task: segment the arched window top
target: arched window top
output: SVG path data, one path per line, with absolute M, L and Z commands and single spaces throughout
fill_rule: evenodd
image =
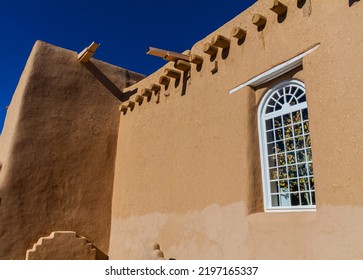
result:
M 267 92 L 259 107 L 259 127 L 261 158 L 261 162 L 263 177 L 265 210 L 303 210 L 315 208 L 315 194 L 312 152 L 309 125 L 309 119 L 306 98 L 305 87 L 302 82 L 294 80 L 282 82 L 274 86 Z
M 286 81 L 279 84 L 272 89 L 272 92 L 269 93 L 266 101 L 264 101 L 265 106 L 263 114 L 268 114 L 276 112 L 282 110 L 282 111 L 286 110 L 290 110 L 290 107 L 300 104 L 304 104 L 306 102 L 306 98 L 305 89 L 303 83 L 298 81 L 295 80 L 291 81 Z

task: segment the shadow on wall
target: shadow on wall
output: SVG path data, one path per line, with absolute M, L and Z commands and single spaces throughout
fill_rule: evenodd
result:
M 127 91 L 123 92 L 122 98 L 120 99 L 123 103 L 124 102 L 130 99 L 130 97 L 136 94 L 137 92 L 137 88 L 129 91 Z
M 189 71 L 185 72 L 183 74 L 182 80 L 183 78 L 182 83 L 182 91 L 181 96 L 182 96 L 186 95 L 186 91 L 188 83 L 187 83 L 190 78 L 191 78 L 190 73 Z
M 353 6 L 353 5 L 358 3 L 359 2 L 361 1 L 359 0 L 349 0 L 349 5 L 350 7 Z
M 121 101 L 122 101 L 122 91 L 108 78 L 90 61 L 89 61 L 84 64 L 85 66 L 94 76 L 96 78 L 112 93 L 115 97 Z
M 303 8 L 304 4 L 305 6 L 306 0 L 298 0 L 297 4 L 298 8 L 301 8 L 299 9 Z
M 109 256 L 106 254 L 93 244 L 93 246 L 96 251 L 96 260 L 109 260 Z
M 278 15 L 278 23 L 283 23 L 287 17 L 288 12 L 285 13 L 281 15 Z

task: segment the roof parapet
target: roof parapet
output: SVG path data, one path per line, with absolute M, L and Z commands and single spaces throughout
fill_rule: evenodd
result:
M 218 30 L 199 43 L 197 48 L 192 49 L 193 53 L 188 52 L 180 53 L 149 47 L 147 54 L 157 56 L 174 63 L 169 63 L 154 73 L 148 81 L 149 85 L 145 82 L 139 84 L 138 90 L 141 90 L 141 96 L 148 98 L 148 101 L 156 95 L 156 103 L 160 103 L 161 93 L 165 90 L 164 96 L 169 96 L 171 91 L 179 87 L 181 87 L 181 95 L 185 94 L 185 88 L 192 83 L 191 77 L 198 72 L 202 71 L 202 64 L 204 71 L 214 74 L 224 67 L 226 63 L 219 63 L 227 60 L 230 50 L 232 54 L 235 45 L 242 46 L 247 40 L 255 38 L 253 27 L 256 26 L 256 30 L 260 32 L 267 28 L 266 32 L 270 30 L 270 26 L 266 26 L 271 22 L 271 26 L 277 24 L 282 24 L 285 20 L 289 10 L 292 15 L 300 10 L 303 11 L 303 15 L 311 13 L 311 0 L 297 0 L 293 1 L 281 0 L 264 0 L 268 3 L 257 4 L 255 9 L 246 14 L 246 18 L 242 21 L 236 21 L 232 23 L 235 24 L 226 26 L 232 28 L 226 32 L 226 28 Z M 274 76 L 265 73 L 260 77 L 259 75 L 229 91 L 231 94 L 247 84 L 252 86 Z M 289 66 L 294 67 L 299 64 L 289 64 Z M 283 65 L 282 70 L 290 69 Z M 277 20 L 272 19 L 277 15 Z M 359 2 L 361 0 L 350 0 Z M 135 86 L 131 89 L 135 90 Z M 277 73 L 282 73 L 278 70 Z M 175 79 L 175 82 L 171 79 Z

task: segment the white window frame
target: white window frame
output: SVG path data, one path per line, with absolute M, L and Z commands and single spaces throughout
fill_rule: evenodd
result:
M 261 168 L 263 179 L 263 184 L 264 204 L 265 212 L 288 211 L 316 211 L 316 205 L 309 205 L 287 206 L 288 207 L 280 206 L 272 206 L 271 182 L 270 177 L 270 169 L 268 159 L 269 156 L 267 143 L 268 143 L 266 132 L 267 132 L 265 120 L 273 117 L 282 116 L 287 113 L 291 113 L 298 110 L 302 110 L 308 107 L 306 101 L 292 106 L 286 105 L 277 111 L 271 112 L 266 114 L 265 111 L 267 103 L 270 99 L 277 91 L 282 89 L 291 85 L 296 86 L 303 89 L 305 94 L 306 94 L 304 83 L 296 80 L 287 80 L 274 85 L 265 95 L 262 99 L 258 109 L 258 123 L 260 146 L 261 164 Z M 299 149 L 294 148 L 294 154 Z M 310 178 L 302 176 L 301 179 Z M 307 148 L 303 147 L 304 151 L 306 152 Z M 297 181 L 301 178 L 297 175 Z M 273 133 L 275 133 L 275 129 L 273 129 Z M 308 193 L 312 193 L 310 189 Z M 309 163 L 308 161 L 303 164 Z M 286 180 L 291 180 L 287 178 Z

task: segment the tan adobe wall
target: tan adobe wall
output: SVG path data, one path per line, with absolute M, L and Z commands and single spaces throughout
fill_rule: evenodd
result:
M 3 166 L 0 175 L 0 259 L 24 259 L 26 253 L 40 237 L 47 236 L 54 231 L 74 231 L 85 237 L 104 253 L 108 253 L 109 244 L 111 205 L 116 145 L 119 120 L 118 101 L 100 81 L 113 82 L 116 88 L 122 88 L 140 80 L 143 76 L 93 59 L 86 67 L 77 60 L 77 53 L 63 49 L 38 41 L 32 51 L 11 102 L 1 137 L 0 160 Z
M 172 78 L 168 88 L 161 87 L 160 98 L 154 94 L 149 101 L 145 99 L 120 117 L 112 211 L 110 257 L 116 259 L 141 259 L 150 243 L 158 242 L 162 247 L 166 258 L 187 259 L 360 259 L 363 255 L 363 248 L 357 245 L 363 243 L 363 227 L 360 221 L 363 214 L 363 170 L 361 141 L 363 122 L 360 111 L 363 97 L 360 93 L 363 86 L 362 44 L 363 5 L 359 2 L 350 8 L 348 1 L 328 0 L 303 1 L 304 5 L 292 0 L 282 0 L 289 8 L 284 21 L 269 9 L 269 1 L 262 0 L 193 46 L 191 53 L 203 56 L 204 62 L 200 70 L 192 63 L 190 77 L 182 77 L 179 82 Z M 264 213 L 263 208 L 257 120 L 257 109 L 262 96 L 273 83 L 255 88 L 247 87 L 229 96 L 229 90 L 317 45 L 319 49 L 303 58 L 303 68 L 284 76 L 302 80 L 306 86 L 311 127 L 317 202 L 317 212 Z M 222 35 L 231 40 L 230 49 L 222 53 L 221 48 L 214 59 L 203 51 L 204 43 L 210 43 L 214 34 Z M 168 63 L 165 67 L 127 90 L 134 93 L 132 100 L 152 83 L 158 83 L 166 68 L 174 68 L 173 63 Z M 267 18 L 267 25 L 260 32 L 251 21 L 255 13 Z M 243 43 L 230 35 L 235 26 L 248 30 Z

